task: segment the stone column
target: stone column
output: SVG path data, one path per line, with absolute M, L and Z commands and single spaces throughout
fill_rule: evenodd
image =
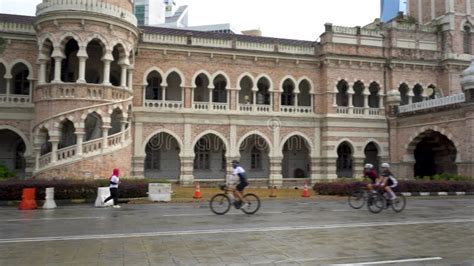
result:
M 10 93 L 11 87 L 11 82 L 12 78 L 11 77 L 7 77 L 6 75 L 5 79 L 6 83 L 6 95 L 8 99 L 8 95 L 9 96 L 11 92 Z
M 85 128 L 76 128 L 76 131 L 75 131 L 77 143 L 76 150 L 76 155 L 78 156 L 82 156 L 83 152 L 83 138 L 85 134 L 84 129 Z
M 180 160 L 181 164 L 180 169 L 180 174 L 179 181 L 181 185 L 189 185 L 187 186 L 193 185 L 194 181 L 193 170 L 194 172 L 194 156 L 180 156 Z
M 369 97 L 370 93 L 369 93 L 364 90 L 364 94 L 363 92 L 364 98 L 364 114 L 367 115 L 369 114 Z
M 112 61 L 114 60 L 112 54 L 110 50 L 107 50 L 106 54 L 100 59 L 104 62 L 103 78 L 104 76 L 102 84 L 105 85 L 111 85 L 110 80 L 110 66 Z
M 41 85 L 46 83 L 46 60 L 38 60 L 39 62 L 39 67 L 40 65 L 39 71 L 38 84 Z
M 207 88 L 209 89 L 209 110 L 212 110 L 212 101 L 213 103 L 212 98 L 213 90 L 214 88 L 212 87 Z
M 134 68 L 130 66 L 129 65 L 128 72 L 128 88 L 129 90 L 133 90 L 133 72 Z
M 54 57 L 55 63 L 55 67 L 54 78 L 52 82 L 53 83 L 61 83 L 61 64 L 64 57 L 65 56 L 56 56 Z
M 110 123 L 103 123 L 102 130 L 102 149 L 103 151 L 108 148 L 108 130 L 111 128 Z
M 87 52 L 85 46 L 81 46 L 78 52 L 77 56 L 79 60 L 79 75 L 77 80 L 76 83 L 86 83 L 85 76 L 86 65 L 86 61 L 88 58 Z
M 298 107 L 298 101 L 299 91 L 295 91 L 294 94 L 294 107 Z
M 35 156 L 35 168 L 34 166 L 35 171 L 38 171 L 39 169 L 39 165 L 40 167 L 39 161 L 41 154 L 41 145 L 37 145 L 36 142 L 34 146 Z
M 162 86 L 162 101 L 166 101 L 166 98 L 167 86 Z
M 121 66 L 120 64 L 121 70 L 121 79 L 120 86 L 124 88 L 128 87 L 127 86 L 127 65 L 123 64 Z
M 270 173 L 269 182 L 271 186 L 275 186 L 280 187 L 283 185 L 282 166 L 282 161 L 283 157 L 278 156 L 274 156 L 269 158 L 270 168 Z
M 51 158 L 51 163 L 54 164 L 57 160 L 57 154 L 59 139 L 60 138 L 56 136 L 54 137 L 52 136 L 49 141 L 52 145 Z

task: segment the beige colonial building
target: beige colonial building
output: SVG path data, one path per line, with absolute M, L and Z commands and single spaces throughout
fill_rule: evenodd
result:
M 99 178 L 110 175 L 112 167 L 119 167 L 126 177 L 166 178 L 184 183 L 225 178 L 231 160 L 238 159 L 254 181 L 281 183 L 360 176 L 365 162 L 391 162 L 395 171 L 401 178 L 448 172 L 473 176 L 474 122 L 473 88 L 474 84 L 474 68 L 466 70 L 463 81 L 460 74 L 469 66 L 473 49 L 472 35 L 474 4 L 469 0 L 409 0 L 409 16 L 401 17 L 384 24 L 376 22 L 364 27 L 342 27 L 328 24 L 317 42 L 150 27 L 137 27 L 130 0 L 43 0 L 34 17 L 0 14 L 0 160 L 11 170 L 24 177 L 51 178 Z

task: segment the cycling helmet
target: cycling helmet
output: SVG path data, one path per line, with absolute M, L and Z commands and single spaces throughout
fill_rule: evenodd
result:
M 383 168 L 390 168 L 390 165 L 387 163 L 382 163 L 381 166 Z
M 364 168 L 367 169 L 372 169 L 373 167 L 373 165 L 369 163 L 368 163 L 364 165 Z

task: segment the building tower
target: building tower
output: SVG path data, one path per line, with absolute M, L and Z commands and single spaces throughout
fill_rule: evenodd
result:
M 32 132 L 34 143 L 35 167 L 33 174 L 38 177 L 58 178 L 91 177 L 109 176 L 112 167 L 119 167 L 126 176 L 130 172 L 131 139 L 130 134 L 130 115 L 133 96 L 131 88 L 134 62 L 134 52 L 138 39 L 137 21 L 133 13 L 133 4 L 131 0 L 80 0 L 69 2 L 58 0 L 44 0 L 37 8 L 35 26 L 38 42 L 38 83 L 34 92 L 35 116 Z

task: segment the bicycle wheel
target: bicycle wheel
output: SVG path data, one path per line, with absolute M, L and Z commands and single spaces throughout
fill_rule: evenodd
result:
M 378 213 L 382 211 L 385 207 L 386 206 L 386 202 L 383 196 L 378 193 L 374 194 L 372 194 L 368 196 L 367 202 L 367 206 L 370 212 L 374 213 Z
M 365 205 L 366 197 L 366 192 L 363 190 L 356 190 L 351 193 L 348 198 L 348 202 L 349 206 L 355 209 L 359 209 L 363 207 Z
M 406 205 L 406 199 L 404 195 L 400 194 L 399 196 L 398 194 L 396 199 L 391 201 L 391 205 L 392 209 L 396 212 L 400 212 L 403 211 Z
M 253 214 L 257 212 L 259 210 L 260 206 L 260 200 L 258 196 L 254 194 L 250 193 L 249 194 L 245 194 L 243 197 L 245 203 L 246 201 L 249 205 L 245 207 L 245 206 L 241 208 L 242 211 L 247 214 Z
M 213 196 L 210 201 L 210 208 L 212 212 L 218 215 L 222 215 L 226 213 L 230 210 L 231 205 L 229 197 L 226 195 L 221 193 Z

